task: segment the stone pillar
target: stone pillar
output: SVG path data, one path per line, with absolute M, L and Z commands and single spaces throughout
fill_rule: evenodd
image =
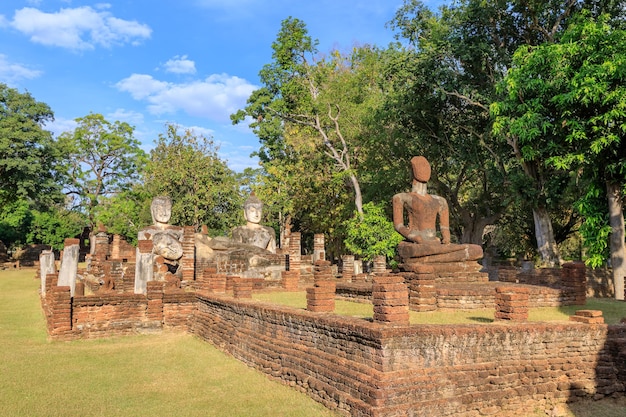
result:
M 71 333 L 72 327 L 72 304 L 70 288 L 69 286 L 57 286 L 52 288 L 51 288 L 47 295 L 48 311 L 47 317 L 48 321 L 48 327 L 50 335 L 55 336 L 60 336 Z
M 40 268 L 41 293 L 45 295 L 46 291 L 46 278 L 48 274 L 54 274 L 56 271 L 54 253 L 50 250 L 43 250 L 39 256 Z
M 561 283 L 565 290 L 571 293 L 571 296 L 574 300 L 574 305 L 584 305 L 586 302 L 586 292 L 587 288 L 585 263 L 581 262 L 571 262 L 563 265 L 561 269 Z
M 495 319 L 498 320 L 521 321 L 528 321 L 529 303 L 529 289 L 525 287 L 511 286 L 501 286 L 495 288 L 496 293 L 495 298 L 495 308 L 496 306 Z
M 410 310 L 420 312 L 429 311 L 433 311 L 437 309 L 436 277 L 432 266 L 424 264 L 425 265 L 415 265 L 413 273 L 401 273 L 408 285 L 409 289 L 409 304 Z
M 363 274 L 363 260 L 359 259 L 354 261 L 354 276 L 358 276 L 359 274 Z
M 373 318 L 375 322 L 399 324 L 409 324 L 409 295 L 407 286 L 404 283 L 404 278 L 400 275 L 374 275 L 372 290 L 372 298 L 374 313 Z
M 151 281 L 146 283 L 147 308 L 146 315 L 149 321 L 162 323 L 164 318 L 163 313 L 163 304 L 164 286 L 164 282 L 160 281 Z
M 65 239 L 63 254 L 63 256 L 59 273 L 58 286 L 68 286 L 70 289 L 70 294 L 73 298 L 74 294 L 75 286 L 79 256 L 79 239 Z
M 289 271 L 295 271 L 300 277 L 301 259 L 301 232 L 292 232 L 290 236 L 289 245 Z
M 46 286 L 45 293 L 49 292 L 52 288 L 57 287 L 58 283 L 58 273 L 54 272 L 56 273 L 47 274 L 45 281 L 45 288 Z
M 237 277 L 233 279 L 233 296 L 238 299 L 245 298 L 252 298 L 252 292 L 253 284 L 252 280 L 244 278 Z
M 347 282 L 351 282 L 354 274 L 354 261 L 355 263 L 354 255 L 342 255 L 342 280 Z
M 153 281 L 154 270 L 152 248 L 153 250 L 153 242 L 150 240 L 139 240 L 136 252 L 135 278 L 134 293 L 137 294 L 146 294 L 147 288 L 147 282 Z
M 222 294 L 226 292 L 226 274 L 218 273 L 216 266 L 208 266 L 203 269 L 202 276 L 202 281 L 199 289 L 212 293 L 218 293 Z
M 315 234 L 314 237 L 313 260 L 314 265 L 317 260 L 325 260 L 325 238 L 324 234 Z
M 183 257 L 181 258 L 182 276 L 182 281 L 193 281 L 195 278 L 194 272 L 195 254 L 195 230 L 193 226 L 185 226 L 183 229 L 183 240 L 182 244 L 183 252 Z
M 314 272 L 314 286 L 307 288 L 307 310 L 314 312 L 333 312 L 335 308 L 335 300 L 336 284 L 333 275 L 330 261 L 320 260 L 315 263 Z
M 298 288 L 299 282 L 299 274 L 294 271 L 281 271 L 282 287 L 287 291 L 297 291 L 299 287 Z
M 383 255 L 378 255 L 373 257 L 373 263 L 372 274 L 375 275 L 382 275 L 386 274 L 386 257 Z
M 111 259 L 120 259 L 120 242 L 121 240 L 120 235 L 115 234 L 117 235 L 113 235 L 112 244 L 110 249 L 110 253 Z
M 96 243 L 95 244 L 94 257 L 97 262 L 104 262 L 108 256 L 109 250 L 109 237 L 105 230 L 101 230 L 96 234 L 95 239 Z

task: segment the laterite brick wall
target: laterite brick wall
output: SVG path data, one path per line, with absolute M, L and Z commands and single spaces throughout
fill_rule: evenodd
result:
M 53 287 L 42 300 L 42 305 L 47 322 L 48 330 L 51 337 L 57 339 L 95 338 L 149 331 L 159 331 L 165 328 L 187 331 L 189 320 L 195 311 L 196 303 L 195 294 L 181 291 L 164 292 L 161 286 L 148 291 L 148 295 L 127 293 L 105 292 L 95 295 L 70 297 L 69 287 Z
M 436 416 L 523 415 L 541 406 L 548 410 L 556 404 L 579 398 L 597 398 L 625 392 L 626 360 L 626 325 L 612 326 L 571 323 L 549 324 L 536 323 L 446 326 L 442 325 L 388 326 L 358 319 L 271 306 L 257 302 L 238 300 L 216 295 L 202 295 L 189 330 L 246 363 L 301 390 L 327 406 L 351 416 Z

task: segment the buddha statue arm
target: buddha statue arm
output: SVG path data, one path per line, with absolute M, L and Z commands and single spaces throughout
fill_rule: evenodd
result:
M 407 239 L 411 230 L 404 224 L 404 199 L 402 194 L 395 194 L 392 200 L 393 216 L 393 222 L 395 230 L 399 233 Z

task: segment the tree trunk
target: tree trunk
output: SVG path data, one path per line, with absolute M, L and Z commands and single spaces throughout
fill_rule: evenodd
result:
M 623 199 L 621 193 L 621 185 L 607 181 L 606 185 L 607 189 L 607 194 L 609 217 L 609 223 L 611 227 L 610 244 L 610 255 L 615 292 L 615 298 L 619 300 L 624 300 L 624 282 L 626 274 L 625 253 L 625 226 L 623 210 Z
M 361 191 L 359 182 L 357 178 L 354 174 L 350 174 L 350 178 L 354 191 L 355 195 L 354 200 L 355 198 L 355 205 L 356 209 L 359 214 L 359 215 L 363 216 L 363 210 L 362 193 Z
M 533 214 L 536 238 L 538 250 L 541 256 L 543 265 L 550 267 L 554 267 L 560 264 L 560 257 L 558 247 L 554 238 L 554 234 L 550 217 L 546 208 L 544 207 L 538 207 L 533 209 Z

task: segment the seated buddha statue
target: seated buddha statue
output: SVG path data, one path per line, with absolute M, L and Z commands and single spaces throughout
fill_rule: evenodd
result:
M 234 242 L 252 245 L 266 250 L 272 253 L 276 253 L 276 241 L 274 228 L 263 226 L 260 223 L 262 216 L 262 211 L 263 205 L 253 192 L 244 204 L 244 216 L 246 220 L 246 225 L 237 227 L 231 231 L 232 239 Z
M 450 239 L 449 218 L 449 209 L 446 200 L 439 196 L 427 194 L 427 183 L 430 179 L 431 169 L 429 162 L 422 156 L 418 156 L 411 159 L 413 178 L 412 188 L 411 192 L 395 194 L 392 201 L 393 207 L 393 221 L 395 229 L 406 239 L 398 245 L 398 252 L 405 266 L 414 263 L 427 263 L 431 264 L 455 262 L 474 261 L 483 257 L 482 246 L 470 244 L 452 244 Z M 436 227 L 439 218 L 439 224 L 441 239 L 438 237 Z

